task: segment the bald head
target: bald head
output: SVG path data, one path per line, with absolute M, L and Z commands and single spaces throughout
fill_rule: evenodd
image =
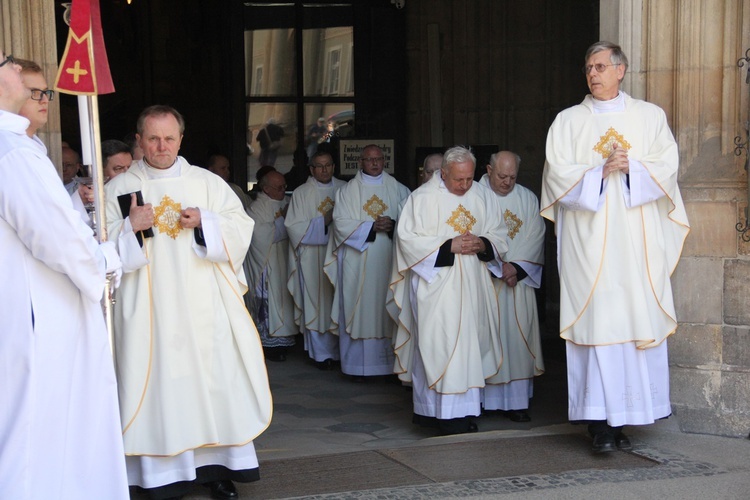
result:
M 421 178 L 422 183 L 425 183 L 431 179 L 434 173 L 441 169 L 442 164 L 443 160 L 443 155 L 439 153 L 433 153 L 426 157 L 423 163 L 422 180 Z
M 286 187 L 286 182 L 284 176 L 276 170 L 269 172 L 263 176 L 259 183 L 262 190 L 266 195 L 275 200 L 280 201 L 284 199 Z
M 511 193 L 515 186 L 518 172 L 520 165 L 520 157 L 515 153 L 508 151 L 500 151 L 491 156 L 489 165 L 487 165 L 487 171 L 491 188 L 497 194 L 501 196 L 505 196 Z

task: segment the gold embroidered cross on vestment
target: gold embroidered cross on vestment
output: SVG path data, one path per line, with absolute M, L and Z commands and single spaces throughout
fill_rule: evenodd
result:
M 457 232 L 461 234 L 471 230 L 476 223 L 476 219 L 469 210 L 468 210 L 460 204 L 452 213 L 450 217 L 446 222 L 450 226 Z
M 516 236 L 524 222 L 520 219 L 512 212 L 507 208 L 504 213 L 504 220 L 506 225 L 508 229 L 508 235 L 512 240 Z
M 376 195 L 373 195 L 363 206 L 363 210 L 371 217 L 375 220 L 384 213 L 389 208 L 387 204 Z
M 608 158 L 614 149 L 614 144 L 616 144 L 627 152 L 631 146 L 624 136 L 616 131 L 613 127 L 610 127 L 604 135 L 600 139 L 598 143 L 594 146 L 593 150 L 601 154 L 604 159 Z
M 319 205 L 317 209 L 320 214 L 324 215 L 332 209 L 334 208 L 335 201 L 330 198 L 331 197 L 326 197 Z
M 182 227 L 180 221 L 181 204 L 176 202 L 165 194 L 159 205 L 154 210 L 154 226 L 158 229 L 160 233 L 165 233 L 173 239 L 176 239 Z

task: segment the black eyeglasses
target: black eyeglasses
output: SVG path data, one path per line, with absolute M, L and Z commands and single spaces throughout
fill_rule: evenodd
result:
M 34 88 L 30 89 L 31 93 L 31 99 L 37 101 L 42 101 L 45 95 L 46 95 L 49 101 L 54 100 L 55 92 L 54 90 L 44 90 Z
M 5 59 L 1 64 L 0 62 L 0 68 L 8 63 L 15 64 L 17 63 L 12 55 L 7 55 Z

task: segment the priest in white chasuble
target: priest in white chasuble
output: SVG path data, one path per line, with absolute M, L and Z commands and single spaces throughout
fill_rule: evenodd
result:
M 294 316 L 294 303 L 287 286 L 289 267 L 289 239 L 284 222 L 290 198 L 285 195 L 286 183 L 283 175 L 276 171 L 270 171 L 259 182 L 260 192 L 255 200 L 250 204 L 249 214 L 255 222 L 252 240 L 245 264 L 249 275 L 249 284 L 250 310 L 260 334 L 266 358 L 273 361 L 286 361 L 287 349 L 295 344 L 294 337 L 298 332 Z
M 335 289 L 331 315 L 332 321 L 339 334 L 342 372 L 360 380 L 364 377 L 393 374 L 393 356 L 392 339 L 396 327 L 386 308 L 386 296 L 389 284 L 393 251 L 393 234 L 400 212 L 401 203 L 409 194 L 409 190 L 385 171 L 385 159 L 383 151 L 376 145 L 369 145 L 362 149 L 360 160 L 361 169 L 356 176 L 337 192 L 333 214 L 333 226 L 324 269 Z
M 0 252 L 0 499 L 58 499 L 101 498 L 124 500 L 129 498 L 117 397 L 117 385 L 101 302 L 107 273 L 121 269 L 114 243 L 96 243 L 91 230 L 80 218 L 41 141 L 26 134 L 31 121 L 18 114 L 31 95 L 13 58 L 0 51 Z
M 321 151 L 313 154 L 309 162 L 310 178 L 293 192 L 290 205 L 284 220 L 290 242 L 290 262 L 288 288 L 294 299 L 296 321 L 304 337 L 305 349 L 320 369 L 332 369 L 340 358 L 338 334 L 331 331 L 331 311 L 333 296 L 333 287 L 323 271 L 336 193 L 346 182 L 333 177 L 334 163 L 330 153 Z
M 507 232 L 496 197 L 492 191 L 473 181 L 476 160 L 470 150 L 456 146 L 445 153 L 441 171 L 415 191 L 406 201 L 397 227 L 395 274 L 391 289 L 400 309 L 398 334 L 395 344 L 397 358 L 395 368 L 401 379 L 413 383 L 414 421 L 427 426 L 437 426 L 444 435 L 476 431 L 478 426 L 468 417 L 479 416 L 481 392 L 486 380 L 498 373 L 505 359 L 498 331 L 499 310 L 490 273 L 502 274 L 499 266 L 492 264 L 505 256 Z
M 242 298 L 247 288 L 242 266 L 254 225 L 230 187 L 219 177 L 177 156 L 184 129 L 184 118 L 171 107 L 158 105 L 144 109 L 137 122 L 137 137 L 145 157 L 106 185 L 107 217 L 110 240 L 117 242 L 125 271 L 115 307 L 116 357 L 122 422 L 129 483 L 147 489 L 151 498 L 169 498 L 188 494 L 195 483 L 209 487 L 214 498 L 236 498 L 233 481 L 247 482 L 259 479 L 258 463 L 253 440 L 270 425 L 272 402 L 259 336 Z
M 679 153 L 663 110 L 650 103 L 632 98 L 619 88 L 629 63 L 619 46 L 610 42 L 597 42 L 587 50 L 584 70 L 590 92 L 581 103 L 559 113 L 548 132 L 541 202 L 542 215 L 555 223 L 561 291 L 560 306 L 560 336 L 566 340 L 570 420 L 588 422 L 595 453 L 631 447 L 622 426 L 648 424 L 671 414 L 666 338 L 678 328 L 669 276 L 676 268 L 689 227 L 677 182 Z
M 532 191 L 516 183 L 521 160 L 518 155 L 509 151 L 501 151 L 492 155 L 486 173 L 479 182 L 494 192 L 501 211 L 498 215 L 503 218 L 508 229 L 508 250 L 502 263 L 502 278 L 493 279 L 500 310 L 500 324 L 499 331 L 504 349 L 504 362 L 499 373 L 488 380 L 483 393 L 483 409 L 488 410 L 502 410 L 511 421 L 524 422 L 531 420 L 528 412 L 529 400 L 533 395 L 533 378 L 544 373 L 536 295 L 535 290 L 541 286 L 544 257 L 545 224 L 539 212 L 539 201 Z

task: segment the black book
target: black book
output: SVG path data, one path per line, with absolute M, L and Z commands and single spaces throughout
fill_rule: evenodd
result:
M 131 193 L 127 193 L 118 196 L 118 202 L 122 215 L 123 219 L 128 217 L 131 204 Z M 154 236 L 153 229 L 149 228 L 142 231 L 136 232 L 136 237 L 140 245 L 142 246 L 144 237 L 148 238 Z M 142 192 L 139 190 L 135 191 L 136 197 L 137 206 L 143 206 L 144 202 Z

